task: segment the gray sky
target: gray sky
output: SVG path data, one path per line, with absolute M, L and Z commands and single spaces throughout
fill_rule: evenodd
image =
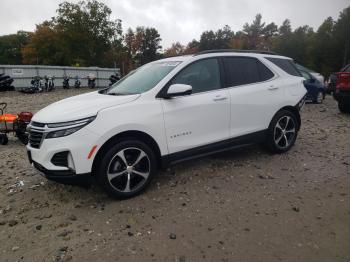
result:
M 211 29 L 215 30 L 227 24 L 235 31 L 240 30 L 245 22 L 251 22 L 257 13 L 261 13 L 265 22 L 274 22 L 280 25 L 285 18 L 290 19 L 293 28 L 306 24 L 316 29 L 329 16 L 337 18 L 341 10 L 350 5 L 350 0 L 237 0 L 184 0 L 180 1 L 172 0 L 100 0 L 112 8 L 112 18 L 122 19 L 124 32 L 129 27 L 134 28 L 139 25 L 150 26 L 157 28 L 163 40 L 162 44 L 164 48 L 169 47 L 172 42 L 179 41 L 184 44 L 194 39 L 199 39 L 201 32 Z M 55 11 L 62 0 L 0 0 L 0 35 L 14 33 L 20 30 L 33 31 L 36 24 L 48 19 L 55 15 Z M 70 2 L 77 2 L 76 0 Z

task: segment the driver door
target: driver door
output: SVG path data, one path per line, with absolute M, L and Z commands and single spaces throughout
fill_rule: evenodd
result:
M 162 100 L 162 104 L 164 115 L 164 119 L 168 148 L 170 154 L 206 145 L 228 139 L 230 134 L 230 97 L 228 91 L 222 87 L 219 62 L 217 58 L 209 58 L 194 62 L 186 67 L 176 75 L 170 84 L 186 84 L 192 86 L 192 94 Z

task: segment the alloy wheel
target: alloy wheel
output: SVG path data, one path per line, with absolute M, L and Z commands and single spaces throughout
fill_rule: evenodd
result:
M 293 118 L 289 116 L 282 116 L 277 122 L 275 127 L 274 130 L 274 139 L 276 146 L 282 149 L 288 148 L 292 142 L 296 134 L 296 126 L 295 122 Z
M 107 171 L 107 177 L 110 184 L 114 189 L 118 191 L 123 193 L 127 193 L 132 192 L 137 190 L 145 184 L 149 176 L 151 171 L 151 167 L 150 160 L 147 154 L 142 150 L 135 147 L 131 147 L 120 150 L 117 154 L 116 153 L 109 163 Z

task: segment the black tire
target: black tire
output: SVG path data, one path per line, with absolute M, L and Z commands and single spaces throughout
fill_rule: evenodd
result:
M 25 145 L 27 145 L 29 141 L 28 134 L 24 133 L 17 133 L 17 136 L 21 143 Z
M 269 126 L 267 138 L 265 143 L 266 147 L 270 152 L 275 153 L 284 153 L 290 150 L 294 144 L 296 140 L 299 128 L 297 118 L 293 112 L 286 110 L 280 110 L 273 118 Z M 284 120 L 287 126 L 283 126 Z M 281 128 L 276 127 L 278 123 Z M 294 133 L 291 132 L 294 128 Z M 284 132 L 281 130 L 284 128 Z M 290 120 L 287 122 L 288 118 Z
M 343 102 L 338 102 L 338 107 L 341 113 L 350 113 L 350 105 L 347 104 Z
M 6 134 L 0 134 L 0 144 L 3 145 L 7 145 L 8 143 L 8 138 Z
M 145 190 L 152 180 L 157 171 L 157 160 L 155 155 L 151 148 L 147 144 L 132 138 L 127 138 L 122 141 L 112 144 L 104 151 L 102 156 L 97 164 L 96 172 L 97 180 L 107 194 L 113 198 L 124 199 L 133 197 Z M 138 163 L 134 164 L 140 156 L 142 151 L 146 155 Z M 145 174 L 148 173 L 147 178 L 133 172 Z M 124 155 L 125 161 L 118 155 Z M 113 178 L 108 179 L 114 175 L 120 174 Z M 130 191 L 127 190 L 128 180 Z M 114 172 L 110 176 L 107 174 Z

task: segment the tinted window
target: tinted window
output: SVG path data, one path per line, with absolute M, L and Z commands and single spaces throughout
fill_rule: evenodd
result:
M 265 58 L 273 63 L 279 67 L 284 71 L 291 75 L 296 76 L 301 76 L 300 72 L 298 70 L 294 64 L 294 63 L 292 60 L 288 59 L 277 58 L 269 57 L 265 57 Z
M 260 75 L 260 81 L 265 81 L 270 79 L 274 77 L 274 75 L 271 71 L 270 69 L 269 69 L 263 64 L 259 61 L 257 60 L 258 67 Z
M 272 78 L 274 75 L 268 68 L 259 61 L 257 59 L 244 57 L 225 57 L 224 60 L 224 65 L 226 77 L 226 85 L 229 87 L 248 84 L 265 81 Z
M 192 93 L 196 93 L 219 89 L 221 88 L 220 75 L 218 60 L 214 58 L 210 59 L 201 60 L 190 65 L 183 70 L 172 80 L 172 84 L 186 84 L 192 86 Z

